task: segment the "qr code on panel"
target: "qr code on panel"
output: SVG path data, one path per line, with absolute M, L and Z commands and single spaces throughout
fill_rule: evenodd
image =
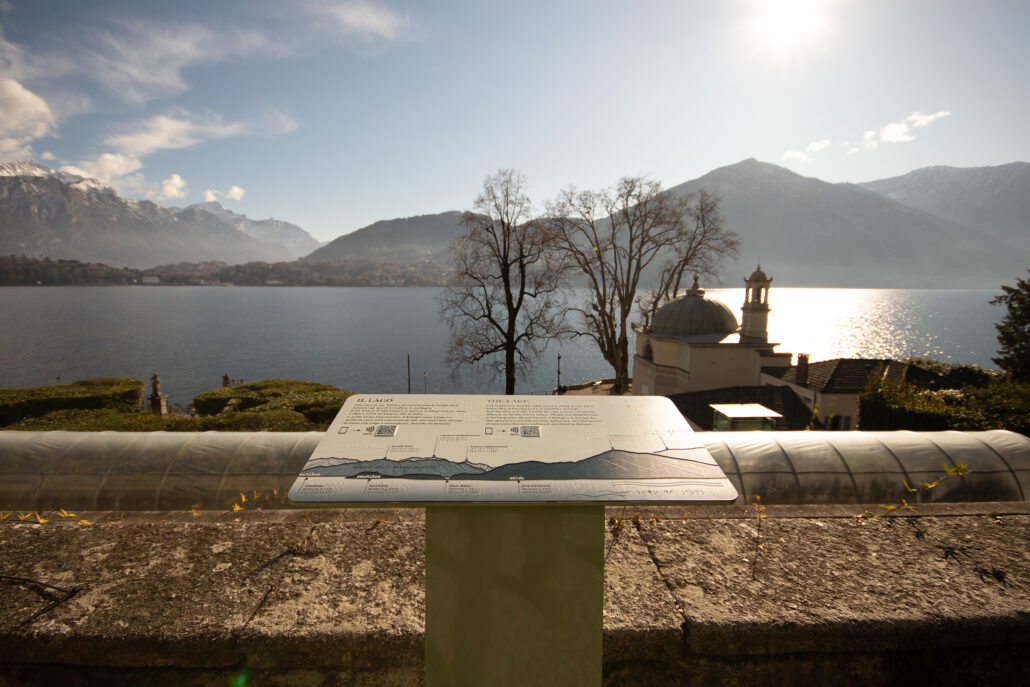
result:
M 391 437 L 396 436 L 397 430 L 398 425 L 378 425 L 375 432 L 375 436 L 380 437 Z
M 520 432 L 523 437 L 540 437 L 540 428 L 536 425 L 531 426 L 521 426 L 521 430 Z

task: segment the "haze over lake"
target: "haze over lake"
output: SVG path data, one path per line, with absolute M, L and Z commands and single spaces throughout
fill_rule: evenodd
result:
M 501 393 L 504 383 L 471 373 L 452 378 L 444 360 L 449 334 L 437 316 L 436 288 L 11 287 L 3 289 L 0 301 L 0 388 L 18 388 L 108 376 L 129 376 L 146 381 L 156 371 L 172 403 L 188 404 L 197 393 L 220 386 L 222 374 L 248 381 L 277 377 L 315 381 L 363 392 L 403 393 L 408 390 L 406 356 L 411 354 L 411 384 L 413 393 Z M 780 351 L 810 353 L 813 361 L 837 357 L 897 358 L 914 355 L 994 367 L 990 359 L 997 349 L 994 325 L 1004 314 L 1001 308 L 988 304 L 995 290 L 824 289 L 772 287 L 769 335 Z M 611 369 L 586 337 L 549 348 L 529 377 L 517 386 L 518 393 L 549 393 L 556 383 L 557 354 L 561 352 L 562 384 L 573 384 L 610 376 Z M 738 316 L 744 289 L 708 289 L 707 296 L 725 302 Z

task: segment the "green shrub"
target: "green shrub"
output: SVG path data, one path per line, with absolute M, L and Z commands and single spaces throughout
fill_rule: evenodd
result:
M 279 409 L 275 410 L 252 410 L 237 412 L 222 413 L 214 416 L 205 416 L 194 418 L 193 427 L 185 426 L 177 426 L 176 431 L 274 431 L 279 432 L 302 431 L 312 431 L 314 428 L 302 414 L 292 410 Z
M 194 405 L 200 415 L 193 417 L 177 414 L 162 417 L 141 411 L 144 389 L 144 383 L 131 379 L 92 379 L 72 384 L 21 390 L 0 391 L 0 412 L 7 411 L 6 430 L 126 431 L 314 431 L 326 429 L 346 399 L 354 393 L 331 386 L 303 381 L 272 379 L 206 392 L 196 397 Z
M 262 406 L 269 408 L 292 408 L 293 404 L 321 392 L 342 392 L 338 388 L 313 382 L 279 379 L 269 379 L 252 383 L 216 389 L 202 393 L 194 398 L 194 407 L 199 415 L 213 415 L 221 412 L 232 403 L 235 410 L 246 410 Z
M 0 427 L 29 418 L 40 418 L 56 411 L 69 410 L 91 410 L 108 409 L 124 413 L 137 413 L 142 407 L 145 384 L 141 381 L 129 378 L 97 378 L 78 381 L 71 384 L 19 389 L 0 390 Z
M 1006 429 L 1030 435 L 1030 385 L 1017 383 L 994 375 L 986 386 L 967 386 L 962 389 L 923 390 L 907 384 L 895 384 L 883 379 L 882 375 L 873 373 L 865 391 L 859 398 L 859 428 L 866 431 L 907 429 L 921 431 L 958 430 L 967 431 Z
M 194 398 L 194 407 L 202 419 L 257 412 L 288 411 L 302 416 L 308 424 L 297 430 L 323 430 L 327 428 L 344 402 L 353 392 L 318 383 L 283 379 L 269 379 L 252 383 L 218 389 L 202 393 Z M 295 418 L 287 422 L 285 414 L 275 423 L 295 426 Z
M 83 410 L 72 409 L 55 411 L 39 417 L 28 418 L 3 428 L 7 430 L 38 431 L 53 431 L 57 430 L 70 431 L 160 431 L 166 429 L 163 419 L 151 413 L 135 412 L 123 412 L 113 409 Z

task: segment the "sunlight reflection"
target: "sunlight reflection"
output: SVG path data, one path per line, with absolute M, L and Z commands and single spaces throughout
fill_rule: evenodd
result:
M 989 294 L 982 295 L 984 317 L 955 317 L 955 313 L 943 312 L 947 292 L 915 292 L 901 290 L 779 287 L 772 290 L 770 299 L 769 340 L 780 344 L 777 351 L 810 354 L 812 361 L 841 357 L 896 358 L 919 356 L 959 362 L 975 362 L 993 367 L 984 355 L 984 350 L 992 350 L 993 329 L 983 324 L 991 323 L 994 308 L 988 305 Z M 708 296 L 728 304 L 740 320 L 739 307 L 744 297 L 743 288 L 729 289 L 709 289 Z M 975 356 L 967 357 L 954 344 L 971 338 L 984 339 Z M 941 306 L 937 307 L 935 293 L 941 294 Z

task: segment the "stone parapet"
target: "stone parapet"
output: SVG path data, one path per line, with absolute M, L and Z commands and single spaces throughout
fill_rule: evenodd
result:
M 865 506 L 769 506 L 756 547 L 758 519 L 744 506 L 608 509 L 605 561 L 604 684 L 795 684 L 835 681 L 841 683 L 1027 684 L 1030 679 L 1030 505 L 1024 501 L 992 504 L 931 504 L 898 517 L 860 518 Z M 71 519 L 44 513 L 45 525 L 9 517 L 0 528 L 0 684 L 221 684 L 247 674 L 249 684 L 418 684 L 423 681 L 424 571 L 424 512 L 418 509 L 348 510 L 80 513 Z

